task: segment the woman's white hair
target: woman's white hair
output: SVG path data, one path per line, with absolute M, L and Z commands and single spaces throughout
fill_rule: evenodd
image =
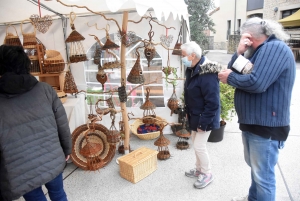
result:
M 281 24 L 277 22 L 272 20 L 262 19 L 258 17 L 252 17 L 254 18 L 249 18 L 241 27 L 241 32 L 242 34 L 246 32 L 252 34 L 255 38 L 259 38 L 263 35 L 269 36 L 273 34 L 279 39 L 283 41 L 287 40 L 290 38 L 288 34 L 284 31 L 282 26 Z
M 196 42 L 192 41 L 190 42 L 188 42 L 181 45 L 181 50 L 184 50 L 185 51 L 187 55 L 189 55 L 193 53 L 195 53 L 195 54 L 197 58 L 201 58 L 202 54 L 202 50 L 198 44 Z

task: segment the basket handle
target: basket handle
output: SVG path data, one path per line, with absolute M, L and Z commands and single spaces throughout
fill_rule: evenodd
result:
M 8 35 L 8 29 L 9 27 L 13 27 L 16 33 L 16 36 L 18 36 L 17 30 L 16 29 L 13 25 L 9 24 L 6 28 L 6 35 Z
M 135 153 L 133 157 L 136 158 L 136 156 L 142 154 L 142 152 L 140 151 L 136 153 Z
M 21 30 L 22 34 L 24 34 L 23 29 L 23 27 L 22 26 L 24 21 L 28 21 L 32 24 L 34 28 L 34 32 L 33 32 L 36 36 L 36 27 L 33 25 L 31 20 L 27 19 L 26 19 L 22 21 L 21 24 Z

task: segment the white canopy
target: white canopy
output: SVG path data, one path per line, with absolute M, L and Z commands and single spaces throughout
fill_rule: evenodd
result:
M 70 5 L 75 4 L 79 6 L 85 6 L 96 12 L 101 12 L 105 13 L 112 12 L 133 11 L 137 11 L 140 16 L 144 15 L 148 9 L 153 9 L 156 17 L 160 21 L 162 18 L 167 19 L 172 12 L 174 20 L 177 18 L 180 20 L 181 16 L 187 20 L 188 18 L 187 6 L 184 2 L 184 0 L 60 0 L 64 3 Z M 38 0 L 13 0 L 5 1 L 1 0 L 0 3 L 0 12 L 1 14 L 0 23 L 7 23 L 18 22 L 29 18 L 33 14 L 38 14 L 39 12 L 37 5 Z M 41 5 L 43 5 L 60 14 L 67 15 L 72 11 L 78 14 L 92 14 L 84 8 L 72 8 L 64 6 L 60 3 L 55 0 L 50 1 L 40 0 Z M 41 10 L 42 16 L 47 15 L 54 16 L 54 13 L 50 11 L 45 9 L 41 6 Z

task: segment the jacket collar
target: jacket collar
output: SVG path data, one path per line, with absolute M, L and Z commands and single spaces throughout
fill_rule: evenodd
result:
M 192 71 L 192 75 L 190 76 L 193 76 L 197 74 L 199 74 L 200 70 L 200 65 L 204 63 L 206 59 L 202 54 L 201 58 L 197 64 L 193 67 L 188 67 L 187 69 L 191 70 Z

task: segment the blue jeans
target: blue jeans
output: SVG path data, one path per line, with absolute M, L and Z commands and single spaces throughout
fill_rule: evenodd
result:
M 46 187 L 48 191 L 49 196 L 52 201 L 67 201 L 67 197 L 65 192 L 63 188 L 63 180 L 62 173 L 55 178 L 49 182 L 45 184 Z M 23 195 L 24 199 L 27 201 L 47 201 L 47 200 L 42 190 L 42 187 L 39 187 Z
M 246 162 L 251 168 L 251 179 L 252 183 L 249 189 L 249 194 L 248 201 L 275 201 L 276 197 L 276 185 L 275 170 L 275 166 L 278 160 L 279 149 L 283 148 L 285 142 L 263 138 L 250 132 L 244 131 L 242 133 L 242 138 L 244 146 L 244 157 Z

